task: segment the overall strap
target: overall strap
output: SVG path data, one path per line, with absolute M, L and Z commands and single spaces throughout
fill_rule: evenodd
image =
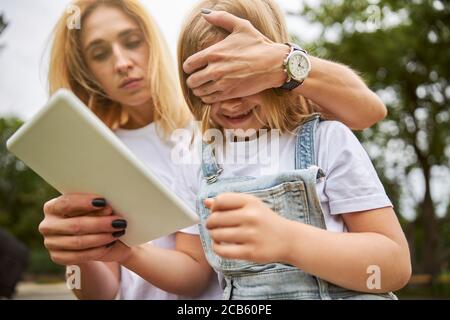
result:
M 202 172 L 205 179 L 208 184 L 211 184 L 217 181 L 218 177 L 222 172 L 223 170 L 217 163 L 214 153 L 212 144 L 204 142 L 202 142 Z
M 295 169 L 306 169 L 312 166 L 316 166 L 315 151 L 315 134 L 318 124 L 320 121 L 320 114 L 313 114 L 302 123 L 298 130 L 297 135 L 297 139 L 295 149 Z

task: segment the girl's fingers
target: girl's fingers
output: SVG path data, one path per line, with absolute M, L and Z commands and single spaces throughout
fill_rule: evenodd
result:
M 251 196 L 241 193 L 223 193 L 214 198 L 210 207 L 209 208 L 213 211 L 222 211 L 242 208 L 244 206 L 249 202 Z M 212 199 L 207 199 L 210 200 Z
M 236 227 L 242 224 L 243 220 L 242 214 L 241 210 L 230 210 L 226 211 L 216 211 L 211 214 L 206 221 L 206 228 L 209 229 L 221 228 Z
M 249 260 L 251 256 L 251 251 L 248 246 L 240 244 L 230 243 L 221 243 L 213 242 L 213 249 L 216 254 L 224 258 L 233 259 L 238 259 Z
M 245 243 L 248 239 L 249 238 L 247 234 L 240 228 L 231 227 L 227 228 L 220 228 L 214 229 L 209 231 L 211 237 L 214 242 L 221 243 L 229 243 L 240 244 Z

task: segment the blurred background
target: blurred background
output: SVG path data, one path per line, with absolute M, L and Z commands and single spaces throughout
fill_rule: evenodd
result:
M 294 40 L 307 49 L 310 54 L 346 64 L 359 72 L 371 89 L 379 95 L 388 107 L 389 115 L 384 121 L 369 129 L 357 133 L 373 161 L 387 192 L 395 206 L 410 245 L 413 265 L 413 276 L 408 286 L 397 293 L 400 298 L 450 298 L 450 120 L 450 2 L 438 0 L 370 0 L 343 1 L 339 0 L 276 0 L 287 14 L 288 26 Z M 6 150 L 5 142 L 22 123 L 34 115 L 47 101 L 46 75 L 48 54 L 53 26 L 71 1 L 65 0 L 3 0 L 0 5 L 0 242 L 0 285 L 7 289 L 0 289 L 0 296 L 11 297 L 15 290 L 17 299 L 72 298 L 64 283 L 64 268 L 52 263 L 37 228 L 43 217 L 42 205 L 58 193 Z M 196 0 L 141 0 L 159 24 L 168 41 L 175 62 L 177 36 L 184 16 Z M 6 272 L 13 275 L 5 278 Z

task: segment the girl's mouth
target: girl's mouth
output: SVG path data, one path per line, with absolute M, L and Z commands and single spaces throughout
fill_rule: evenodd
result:
M 237 114 L 232 116 L 223 114 L 222 115 L 227 121 L 233 124 L 237 124 L 243 122 L 247 120 L 253 116 L 253 110 L 256 108 L 254 107 L 250 109 L 243 113 Z

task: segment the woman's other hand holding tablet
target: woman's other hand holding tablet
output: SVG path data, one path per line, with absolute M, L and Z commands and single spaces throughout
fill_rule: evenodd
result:
M 126 233 L 127 222 L 113 213 L 113 209 L 101 198 L 94 195 L 82 194 L 66 194 L 49 201 L 44 205 L 44 219 L 39 226 L 39 230 L 44 238 L 44 244 L 50 253 L 51 259 L 56 263 L 63 265 L 82 264 L 91 261 L 115 261 L 120 262 L 128 257 L 130 249 L 121 242 L 117 240 Z

